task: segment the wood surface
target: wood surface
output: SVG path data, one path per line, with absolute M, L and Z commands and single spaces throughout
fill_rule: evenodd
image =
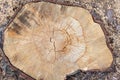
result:
M 25 5 L 21 10 L 13 21 L 4 32 L 4 50 L 6 55 L 14 66 L 18 68 L 29 75 L 38 80 L 42 79 L 47 80 L 64 80 L 65 76 L 79 69 L 85 70 L 91 70 L 96 69 L 103 70 L 109 67 L 111 64 L 113 60 L 112 55 L 108 47 L 107 48 L 105 37 L 103 32 L 99 24 L 93 22 L 93 20 L 89 12 L 86 10 L 82 8 L 77 7 L 65 6 L 49 3 L 44 2 L 40 2 L 38 3 L 30 3 Z

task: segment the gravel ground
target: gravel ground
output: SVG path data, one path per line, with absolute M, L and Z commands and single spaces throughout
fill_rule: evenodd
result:
M 67 80 L 120 80 L 120 4 L 120 0 L 42 0 L 42 1 L 46 1 L 61 4 L 66 5 L 70 5 L 82 7 L 86 9 L 90 12 L 93 17 L 94 21 L 100 24 L 106 36 L 106 39 L 108 46 L 113 54 L 114 60 L 111 66 L 111 67 L 104 71 L 89 71 L 85 72 L 81 70 L 79 70 L 72 74 L 67 76 Z M 3 29 L 11 22 L 14 17 L 15 14 L 20 8 L 22 6 L 26 3 L 33 1 L 33 0 L 4 0 L 0 0 L 0 37 L 0 45 L 1 49 L 0 62 L 0 80 L 34 80 L 32 78 L 11 65 L 8 60 L 5 56 L 3 51 L 2 50 L 2 37 Z M 34 0 L 35 1 L 39 1 L 41 0 Z

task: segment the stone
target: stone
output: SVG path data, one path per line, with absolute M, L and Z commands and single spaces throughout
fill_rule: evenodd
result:
M 13 65 L 32 77 L 38 80 L 42 79 L 45 80 L 64 80 L 66 75 L 72 73 L 77 70 L 80 69 L 85 71 L 88 70 L 93 70 L 97 69 L 100 70 L 104 70 L 110 66 L 113 60 L 111 52 L 107 46 L 105 37 L 104 33 L 101 28 L 100 25 L 94 22 L 93 19 L 88 11 L 82 8 L 78 7 L 66 6 L 55 4 L 44 2 L 40 2 L 36 3 L 30 3 L 25 5 L 20 11 L 13 21 L 7 28 L 4 33 L 4 46 L 3 48 L 6 55 L 9 59 L 10 61 Z

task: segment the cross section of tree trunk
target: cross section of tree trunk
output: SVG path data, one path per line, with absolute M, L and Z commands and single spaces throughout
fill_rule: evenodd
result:
M 65 6 L 49 3 L 44 2 L 40 2 L 38 3 L 30 3 L 25 5 L 21 10 L 13 21 L 4 32 L 4 50 L 6 55 L 14 66 L 18 68 L 29 75 L 38 80 L 42 79 L 45 80 L 64 80 L 64 79 L 66 75 L 75 71 L 79 69 L 86 70 L 98 69 L 103 70 L 107 68 L 111 65 L 113 59 L 110 51 L 106 44 L 106 42 L 104 34 L 100 26 L 96 23 L 94 23 L 92 18 L 90 14 L 87 10 L 77 7 Z

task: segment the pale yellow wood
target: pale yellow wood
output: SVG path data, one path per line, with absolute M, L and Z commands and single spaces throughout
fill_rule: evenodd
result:
M 24 6 L 17 16 L 14 20 L 6 30 L 4 34 L 4 49 L 5 53 L 13 65 L 26 73 L 34 78 L 38 80 L 42 79 L 47 80 L 64 80 L 64 79 L 66 75 L 75 71 L 79 69 L 85 70 L 98 69 L 102 70 L 107 68 L 111 65 L 112 61 L 113 60 L 112 55 L 106 44 L 106 42 L 104 34 L 100 26 L 96 23 L 94 23 L 92 18 L 89 12 L 86 10 L 82 8 L 77 7 L 63 6 L 55 4 L 42 2 L 38 2 L 40 3 L 30 3 Z

